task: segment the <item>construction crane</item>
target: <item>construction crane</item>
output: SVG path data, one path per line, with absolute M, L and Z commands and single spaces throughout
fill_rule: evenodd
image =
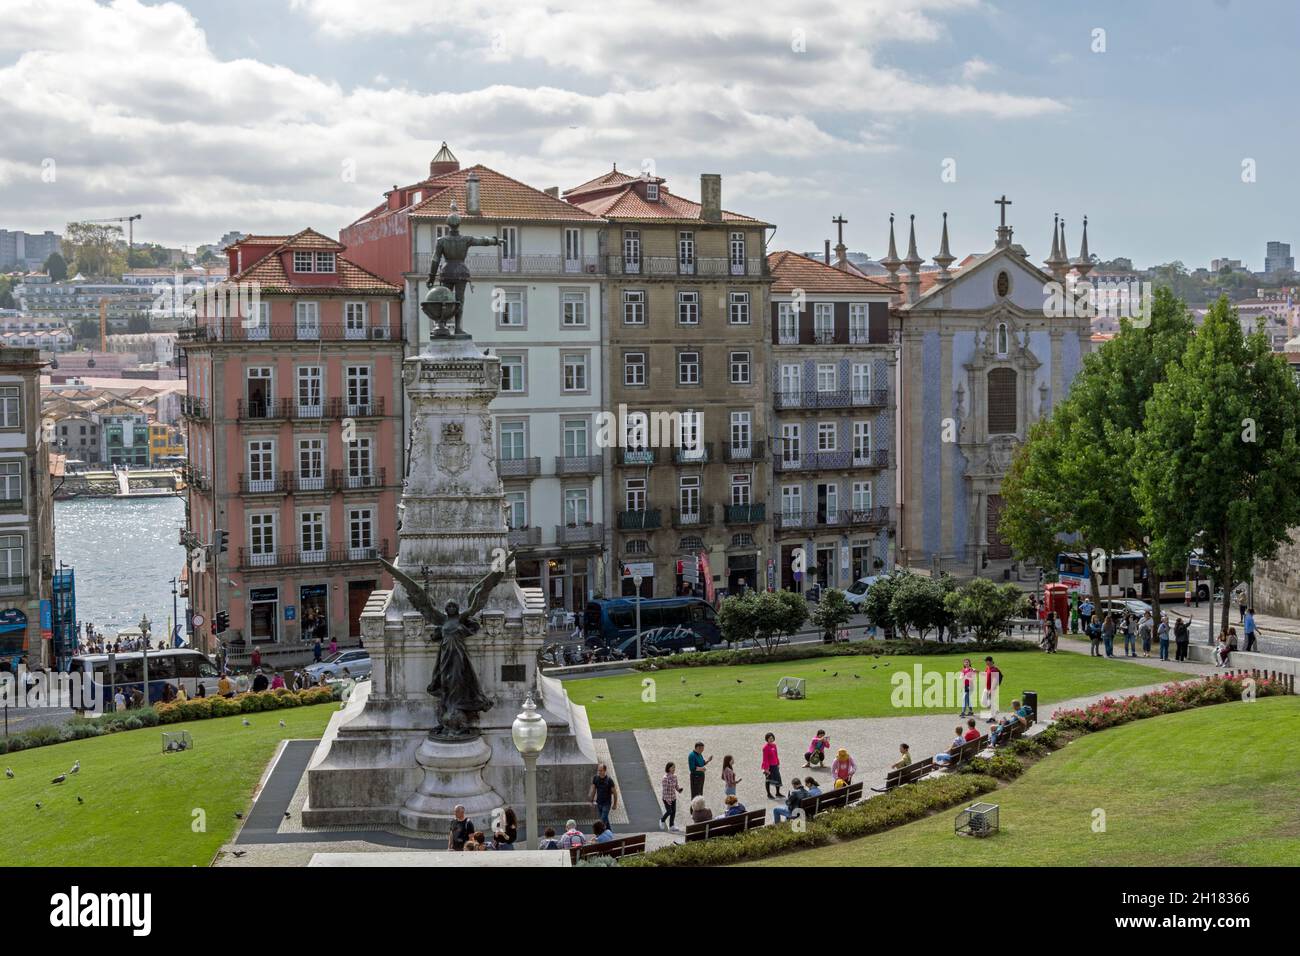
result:
M 87 222 L 100 224 L 114 222 L 118 223 L 125 222 L 128 224 L 128 252 L 127 269 L 130 270 L 131 266 L 131 257 L 133 250 L 133 222 L 142 218 L 142 214 L 134 214 L 134 215 L 96 220 L 87 220 Z

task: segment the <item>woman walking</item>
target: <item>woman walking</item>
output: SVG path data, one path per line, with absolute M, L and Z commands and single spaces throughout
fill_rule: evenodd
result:
M 734 759 L 732 755 L 725 755 L 723 761 L 721 775 L 724 785 L 724 796 L 734 796 L 737 792 L 737 785 L 741 780 L 736 776 L 734 768 Z
M 684 790 L 679 786 L 675 772 L 675 763 L 670 762 L 666 764 L 664 777 L 661 782 L 661 794 L 665 808 L 664 812 L 659 822 L 660 829 L 676 832 L 675 817 L 678 795 Z
M 768 799 L 782 799 L 784 798 L 781 791 L 782 783 L 780 772 L 779 757 L 773 733 L 769 732 L 765 735 L 765 744 L 762 751 L 761 769 L 765 780 L 765 787 Z M 771 792 L 774 785 L 776 789 L 775 798 Z

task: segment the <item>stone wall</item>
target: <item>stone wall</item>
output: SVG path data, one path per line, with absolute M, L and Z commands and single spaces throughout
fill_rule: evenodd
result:
M 1290 532 L 1290 541 L 1282 545 L 1275 560 L 1259 563 L 1254 582 L 1254 602 L 1257 612 L 1300 619 L 1300 528 L 1293 528 Z

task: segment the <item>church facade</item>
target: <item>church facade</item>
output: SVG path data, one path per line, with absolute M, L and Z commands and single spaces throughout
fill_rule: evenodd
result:
M 1002 480 L 1033 423 L 1050 415 L 1053 405 L 1063 399 L 1089 348 L 1091 333 L 1089 318 L 1054 314 L 1053 301 L 1090 270 L 1085 224 L 1080 256 L 1072 261 L 1065 256 L 1064 224 L 1055 223 L 1045 271 L 1031 262 L 1025 249 L 1014 242 L 1004 216 L 992 251 L 967 258 L 951 271 L 945 218 L 937 271 L 920 272 L 913 225 L 906 259 L 896 257 L 891 220 L 890 255 L 881 262 L 892 274 L 905 265 L 904 292 L 893 310 L 900 337 L 898 473 L 901 479 L 898 563 L 975 574 L 1012 555 L 998 531 Z

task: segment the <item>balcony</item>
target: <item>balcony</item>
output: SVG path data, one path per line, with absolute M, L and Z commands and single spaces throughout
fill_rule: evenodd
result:
M 735 463 L 740 462 L 759 461 L 764 459 L 766 455 L 766 443 L 761 439 L 757 438 L 748 442 L 727 442 L 723 444 L 723 452 L 725 461 Z
M 381 396 L 366 402 L 354 402 L 341 398 L 328 399 L 332 409 L 331 417 L 354 418 L 383 417 L 385 413 L 385 398 Z
M 609 256 L 608 261 L 609 275 L 639 275 L 653 277 L 695 276 L 700 277 L 737 277 L 742 276 L 759 277 L 767 274 L 767 262 L 762 258 L 733 259 L 726 257 L 694 257 L 686 260 L 675 256 L 657 257 L 635 257 Z
M 508 258 L 495 254 L 471 254 L 466 257 L 466 263 L 472 276 L 477 278 L 495 276 L 564 275 L 587 275 L 598 276 L 603 274 L 602 266 L 604 259 L 600 256 L 585 256 L 570 258 L 560 254 L 526 254 Z M 427 275 L 432 261 L 432 253 L 422 253 L 415 256 L 415 273 Z
M 247 474 L 239 473 L 238 478 L 239 493 L 243 495 L 283 495 L 289 491 L 289 482 L 287 473 L 264 478 L 250 478 Z
M 386 471 L 383 467 L 369 473 L 361 473 L 353 474 L 346 470 L 336 469 L 331 472 L 331 486 L 336 490 L 347 492 L 352 491 L 372 490 L 385 487 L 386 481 Z
M 618 524 L 619 530 L 652 530 L 661 528 L 661 513 L 659 509 L 622 511 L 618 513 Z
M 836 528 L 840 529 L 882 527 L 890 522 L 890 509 L 886 506 L 876 508 L 827 510 L 791 512 L 779 512 L 776 517 L 778 530 L 806 530 L 811 531 L 821 528 Z
M 182 479 L 192 488 L 205 493 L 211 491 L 211 483 L 209 477 L 200 472 L 191 465 L 187 463 L 181 470 Z
M 700 504 L 691 509 L 673 508 L 671 512 L 672 526 L 677 529 L 686 529 L 707 527 L 713 525 L 713 505 Z
M 311 567 L 323 565 L 345 565 L 357 563 L 372 563 L 389 555 L 388 540 L 383 540 L 378 547 L 331 547 L 313 550 L 293 548 L 254 553 L 251 549 L 240 548 L 238 552 L 239 568 L 244 571 L 253 571 L 270 568 L 281 569 L 299 567 Z
M 211 417 L 205 402 L 194 396 L 185 395 L 180 398 L 180 412 L 183 417 L 191 419 L 205 421 Z
M 540 458 L 536 457 L 529 458 L 498 458 L 498 472 L 501 478 L 514 477 L 534 477 L 540 474 Z
M 19 575 L 17 576 L 0 576 L 0 592 L 12 595 L 27 592 L 29 577 L 25 575 Z
M 833 329 L 818 329 L 813 331 L 813 344 L 826 345 L 834 344 L 835 340 L 835 334 Z
M 237 417 L 240 422 L 251 421 L 269 421 L 286 419 L 289 407 L 294 404 L 284 400 L 269 399 L 252 401 L 240 399 L 237 403 Z
M 622 464 L 628 466 L 646 466 L 655 464 L 658 459 L 657 448 L 634 448 L 624 447 L 619 449 L 619 459 Z
M 849 469 L 853 460 L 852 454 L 847 450 L 841 451 L 822 451 L 806 452 L 800 456 L 781 455 L 777 460 L 777 470 L 782 472 Z
M 852 460 L 852 468 L 887 468 L 891 463 L 891 453 L 889 448 L 875 448 L 862 453 L 854 453 Z
M 876 389 L 836 388 L 832 390 L 823 391 L 805 390 L 775 391 L 772 396 L 775 409 L 816 409 L 839 408 L 883 407 L 888 404 L 888 389 Z
M 840 512 L 840 516 L 844 525 L 853 528 L 861 528 L 880 527 L 888 525 L 892 519 L 889 506 L 880 506 L 874 508 L 856 509 Z
M 724 510 L 724 524 L 729 525 L 747 525 L 763 523 L 766 519 L 764 503 L 744 505 L 727 505 Z
M 799 345 L 799 336 L 797 331 L 778 331 L 777 345 Z
M 556 525 L 556 543 L 560 545 L 602 545 L 604 537 L 604 529 L 602 524 L 585 523 L 570 525 Z
M 515 548 L 525 546 L 536 546 L 541 544 L 541 533 L 542 529 L 538 526 L 534 526 L 508 530 L 507 535 L 508 547 Z
M 599 475 L 603 469 L 603 457 L 599 455 L 592 455 L 588 456 L 555 456 L 555 474 L 558 476 Z
M 289 483 L 292 491 L 296 494 L 330 493 L 334 490 L 327 481 L 324 471 L 318 474 L 285 472 L 285 478 Z
M 199 323 L 181 327 L 177 332 L 178 342 L 182 347 L 191 344 L 281 342 L 332 342 L 361 341 L 402 343 L 401 329 L 391 330 L 386 326 L 367 322 L 360 326 L 340 322 L 312 323 L 277 323 L 244 325 L 243 320 L 221 321 L 204 319 Z
M 697 442 L 691 447 L 678 447 L 674 449 L 674 463 L 679 464 L 703 464 L 713 459 L 713 447 L 711 442 Z

